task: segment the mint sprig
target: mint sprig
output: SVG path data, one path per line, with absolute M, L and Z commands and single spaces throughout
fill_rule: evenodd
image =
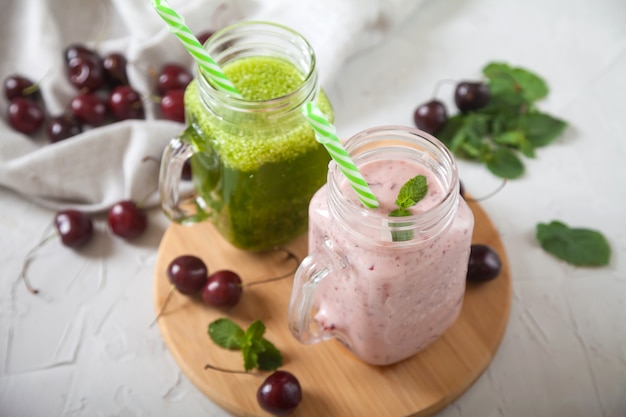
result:
M 245 331 L 238 325 L 228 318 L 219 318 L 208 325 L 208 333 L 212 341 L 219 346 L 231 350 L 241 350 L 243 358 L 245 372 L 257 368 L 260 370 L 269 371 L 277 369 L 282 365 L 282 356 L 279 350 L 268 340 L 264 338 L 266 328 L 262 321 L 258 320 L 254 321 Z
M 408 180 L 401 188 L 395 203 L 400 209 L 406 209 L 415 205 L 426 196 L 428 189 L 426 177 L 423 175 L 419 175 Z
M 536 102 L 548 96 L 549 89 L 545 81 L 538 75 L 524 68 L 514 67 L 502 62 L 491 62 L 483 68 L 483 74 L 487 78 L 490 94 L 489 102 L 485 107 L 465 113 L 459 113 L 451 117 L 437 136 L 456 156 L 484 163 L 493 174 L 501 178 L 514 179 L 522 176 L 525 169 L 520 155 L 529 158 L 534 158 L 536 154 L 535 149 L 551 143 L 563 132 L 567 125 L 564 121 L 541 111 L 537 107 Z
M 427 178 L 423 175 L 417 175 L 406 182 L 401 188 L 395 203 L 398 208 L 392 211 L 389 215 L 391 217 L 404 217 L 412 214 L 408 209 L 416 204 L 426 196 L 428 189 Z M 392 241 L 404 241 L 411 240 L 414 235 L 412 230 L 391 230 Z M 411 225 L 411 222 L 393 222 L 388 225 L 392 227 L 401 227 Z
M 606 238 L 599 232 L 594 230 L 583 228 L 571 228 L 567 225 L 558 221 L 553 221 L 548 224 L 538 224 L 536 228 L 536 237 L 543 249 L 558 258 L 576 266 L 604 266 L 609 264 L 611 253 L 611 248 Z

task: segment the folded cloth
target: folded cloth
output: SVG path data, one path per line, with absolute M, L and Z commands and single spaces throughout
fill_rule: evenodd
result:
M 6 119 L 8 104 L 4 96 L 0 100 L 0 187 L 11 189 L 36 203 L 51 209 L 76 208 L 89 212 L 103 211 L 121 199 L 142 200 L 156 191 L 158 186 L 158 161 L 166 144 L 183 129 L 181 123 L 159 120 L 157 106 L 152 99 L 155 93 L 155 75 L 165 62 L 175 62 L 191 69 L 194 61 L 152 8 L 149 0 L 120 0 L 102 1 L 57 0 L 50 2 L 35 0 L 8 0 L 3 3 L 0 19 L 0 80 L 17 73 L 39 83 L 47 116 L 61 115 L 77 92 L 66 79 L 63 50 L 72 43 L 81 43 L 103 55 L 112 52 L 121 52 L 128 60 L 127 71 L 130 85 L 143 96 L 147 118 L 114 123 L 88 130 L 64 141 L 50 143 L 43 132 L 29 136 L 13 131 Z M 302 33 L 311 43 L 317 55 L 322 86 L 332 81 L 347 59 L 355 53 L 378 42 L 417 6 L 418 0 L 170 0 L 169 4 L 181 14 L 194 33 L 218 29 L 241 20 L 266 20 L 284 24 Z M 150 198 L 148 204 L 156 204 L 157 198 Z

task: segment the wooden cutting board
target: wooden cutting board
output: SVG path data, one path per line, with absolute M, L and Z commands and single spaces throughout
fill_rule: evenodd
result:
M 283 354 L 285 370 L 292 372 L 299 380 L 303 390 L 303 400 L 292 416 L 322 417 L 375 416 L 395 417 L 432 415 L 463 394 L 490 364 L 505 331 L 511 305 L 511 281 L 508 260 L 498 233 L 486 214 L 477 203 L 471 203 L 475 219 L 474 243 L 488 244 L 500 254 L 504 268 L 498 278 L 486 283 L 468 285 L 461 314 L 453 326 L 439 339 L 417 355 L 397 364 L 384 367 L 370 366 L 358 360 L 339 343 L 333 340 L 313 345 L 302 345 L 293 338 L 287 326 L 287 312 L 293 277 L 246 288 L 238 305 L 226 312 L 204 305 L 201 300 L 174 293 L 158 322 L 164 340 L 181 369 L 197 388 L 221 407 L 238 416 L 268 416 L 256 402 L 256 390 L 266 376 L 225 373 L 203 368 L 208 363 L 225 368 L 243 370 L 242 353 L 219 348 L 207 335 L 208 324 L 217 318 L 228 317 L 245 329 L 254 320 L 261 319 L 267 327 L 266 336 Z M 160 311 L 171 287 L 165 272 L 168 265 L 178 255 L 193 254 L 203 259 L 211 271 L 230 269 L 239 273 L 245 283 L 291 272 L 295 263 L 286 260 L 283 252 L 256 254 L 238 250 L 225 241 L 209 222 L 191 226 L 171 225 L 165 233 L 160 246 L 154 274 L 155 311 Z M 307 254 L 307 239 L 304 235 L 285 246 L 302 259 Z

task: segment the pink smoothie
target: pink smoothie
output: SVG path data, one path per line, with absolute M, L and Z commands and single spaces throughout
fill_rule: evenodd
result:
M 328 251 L 331 246 L 335 267 L 325 279 L 321 281 L 315 295 L 316 319 L 324 331 L 330 331 L 358 357 L 371 364 L 384 365 L 400 361 L 413 355 L 441 336 L 456 319 L 461 309 L 465 287 L 466 273 L 473 227 L 473 215 L 463 199 L 459 198 L 457 211 L 451 222 L 441 230 L 419 233 L 416 239 L 425 241 L 400 246 L 391 242 L 391 236 L 380 236 L 370 230 L 359 231 L 371 237 L 371 241 L 355 234 L 331 219 L 327 202 L 327 188 L 323 187 L 313 196 L 309 211 L 309 253 Z M 419 173 L 427 177 L 428 191 L 426 197 L 410 209 L 415 214 L 429 210 L 444 198 L 444 188 L 427 168 L 415 162 L 402 160 L 376 160 L 358 167 L 380 202 L 379 212 L 387 214 L 397 207 L 394 203 L 402 184 Z M 351 199 L 354 205 L 362 205 L 347 183 L 340 184 L 343 196 Z

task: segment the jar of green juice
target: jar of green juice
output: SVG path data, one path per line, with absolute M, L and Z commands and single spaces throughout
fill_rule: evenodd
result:
M 300 110 L 306 102 L 315 101 L 330 120 L 334 118 L 332 107 L 324 93 L 320 90 L 315 55 L 311 45 L 301 35 L 287 27 L 267 22 L 243 22 L 228 27 L 213 34 L 204 47 L 231 80 L 243 98 L 238 98 L 220 90 L 198 68 L 196 77 L 188 86 L 185 93 L 186 128 L 179 137 L 172 140 L 164 152 L 159 182 L 161 205 L 167 216 L 175 222 L 186 224 L 210 219 L 225 239 L 241 249 L 259 251 L 286 243 L 307 230 L 308 204 L 315 191 L 325 183 L 329 157 L 324 147 L 316 141 L 314 132 Z M 193 182 L 193 195 L 182 198 L 180 179 L 183 165 L 190 157 Z

